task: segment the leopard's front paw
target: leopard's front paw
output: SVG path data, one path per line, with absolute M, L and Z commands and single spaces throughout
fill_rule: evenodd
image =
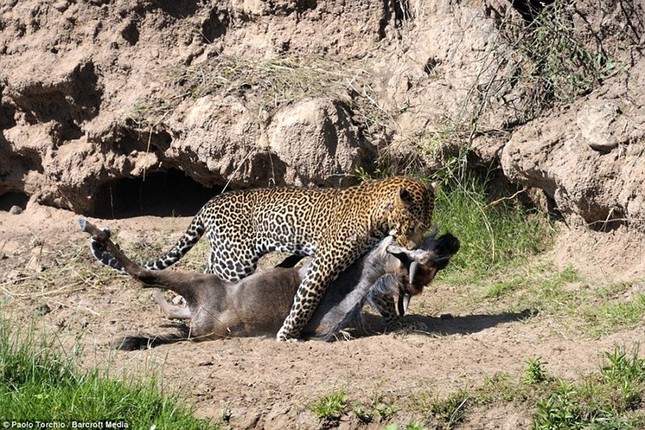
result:
M 279 342 L 298 342 L 302 340 L 296 336 L 292 336 L 283 326 L 278 332 L 276 336 L 276 341 Z

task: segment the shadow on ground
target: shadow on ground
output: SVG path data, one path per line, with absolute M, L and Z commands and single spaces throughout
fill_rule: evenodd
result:
M 434 336 L 446 336 L 458 334 L 465 335 L 475 333 L 506 323 L 525 320 L 530 318 L 536 315 L 536 311 L 528 309 L 518 312 L 506 312 L 498 314 L 481 314 L 461 316 L 455 316 L 448 314 L 439 316 L 409 315 L 403 317 L 401 332 L 412 332 Z M 378 335 L 387 332 L 381 318 L 374 315 L 365 315 L 363 331 L 356 335 L 362 337 Z
M 402 320 L 403 327 L 398 330 L 402 333 L 412 332 L 432 336 L 446 336 L 458 334 L 466 335 L 478 332 L 506 323 L 525 320 L 537 314 L 532 310 L 526 310 L 519 312 L 510 312 L 498 314 L 487 314 L 460 316 L 453 316 L 448 314 L 437 317 L 418 315 L 407 315 Z M 177 331 L 173 333 L 154 334 L 142 333 L 116 338 L 110 343 L 113 348 L 125 350 L 136 350 L 145 349 L 184 340 L 188 334 L 188 327 L 181 323 L 160 324 L 158 328 L 172 328 Z M 377 336 L 388 332 L 385 327 L 381 317 L 370 314 L 364 314 L 363 326 L 361 330 L 347 332 L 351 336 L 345 337 L 341 334 L 338 339 L 342 339 Z M 191 341 L 199 341 L 197 338 Z

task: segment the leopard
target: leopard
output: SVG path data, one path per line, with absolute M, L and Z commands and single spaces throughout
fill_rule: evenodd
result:
M 229 191 L 213 197 L 199 210 L 183 234 L 169 251 L 158 259 L 140 264 L 146 269 L 163 270 L 178 262 L 205 234 L 211 249 L 204 272 L 218 275 L 224 281 L 236 282 L 253 273 L 261 256 L 274 251 L 312 258 L 308 270 L 297 290 L 289 313 L 275 337 L 277 341 L 297 341 L 301 331 L 308 322 L 330 283 L 351 264 L 371 250 L 385 237 L 390 236 L 402 247 L 412 249 L 422 243 L 425 232 L 431 224 L 435 201 L 435 186 L 408 176 L 395 176 L 390 178 L 369 180 L 353 186 L 340 188 L 273 187 Z M 104 264 L 119 270 L 124 269 L 99 242 L 92 241 L 92 251 L 95 257 Z

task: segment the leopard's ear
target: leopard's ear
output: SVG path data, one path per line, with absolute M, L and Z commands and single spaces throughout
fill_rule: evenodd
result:
M 397 203 L 403 206 L 408 206 L 412 204 L 413 203 L 413 199 L 412 195 L 408 189 L 404 187 L 400 187 L 399 192 L 397 198 Z

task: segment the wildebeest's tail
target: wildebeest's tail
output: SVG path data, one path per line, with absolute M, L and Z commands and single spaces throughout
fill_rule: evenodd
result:
M 111 342 L 111 347 L 115 349 L 129 351 L 148 349 L 162 345 L 174 343 L 187 340 L 189 339 L 188 328 L 177 333 L 171 333 L 160 335 L 152 335 L 142 334 L 130 336 L 125 336 L 117 339 Z
M 149 270 L 163 270 L 175 263 L 180 259 L 197 243 L 204 233 L 205 228 L 200 211 L 193 219 L 186 231 L 170 250 L 163 256 L 155 260 L 142 263 L 140 265 Z M 123 271 L 123 267 L 98 240 L 91 239 L 91 251 L 95 258 L 105 265 L 121 271 Z M 109 230 L 104 229 L 109 234 Z
M 123 267 L 104 245 L 93 237 L 91 239 L 90 248 L 93 255 L 100 262 L 105 265 L 121 271 L 125 271 Z M 112 234 L 108 228 L 103 228 L 102 231 L 106 233 L 108 240 Z

